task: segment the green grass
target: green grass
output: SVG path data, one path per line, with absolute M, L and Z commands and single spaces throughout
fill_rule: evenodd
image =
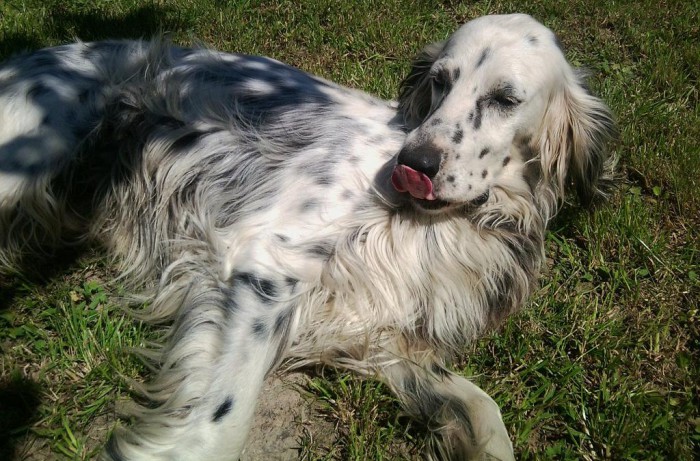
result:
M 554 222 L 547 243 L 549 261 L 539 289 L 527 307 L 500 330 L 467 350 L 455 367 L 470 376 L 499 402 L 520 459 L 692 460 L 700 451 L 700 128 L 698 72 L 700 68 L 700 10 L 690 2 L 551 0 L 444 2 L 412 1 L 330 2 L 164 0 L 145 2 L 130 0 L 6 0 L 0 4 L 0 56 L 81 38 L 147 37 L 166 32 L 179 44 L 199 40 L 219 49 L 269 55 L 338 82 L 392 98 L 412 56 L 423 44 L 444 38 L 461 23 L 484 13 L 529 12 L 558 33 L 572 62 L 592 70 L 592 89 L 611 105 L 620 125 L 620 138 L 613 148 L 620 159 L 621 187 L 609 204 L 587 215 L 567 208 Z M 139 378 L 144 372 L 127 348 L 144 343 L 149 332 L 119 312 L 119 287 L 106 283 L 108 270 L 98 260 L 87 258 L 57 272 L 46 285 L 33 284 L 15 279 L 0 280 L 0 351 L 0 445 L 0 458 L 31 441 L 33 450 L 52 453 L 59 459 L 89 459 L 114 424 L 114 403 L 128 395 L 128 378 Z M 321 403 L 321 412 L 337 423 L 339 440 L 331 446 L 319 446 L 311 433 L 300 441 L 304 459 L 415 459 L 423 442 L 420 428 L 412 427 L 382 386 L 333 373 L 314 378 L 307 391 Z

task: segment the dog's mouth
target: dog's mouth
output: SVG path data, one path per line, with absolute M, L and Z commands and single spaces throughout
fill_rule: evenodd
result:
M 471 201 L 463 203 L 459 203 L 447 201 L 437 198 L 432 180 L 426 174 L 405 165 L 400 164 L 395 166 L 391 176 L 391 183 L 395 190 L 402 193 L 408 193 L 412 198 L 415 206 L 425 211 L 432 212 L 448 210 L 458 208 L 464 208 L 471 209 L 479 207 L 487 202 L 489 198 L 489 192 L 488 190 Z
M 397 192 L 407 193 L 413 198 L 412 202 L 417 207 L 425 211 L 431 212 L 442 211 L 455 208 L 478 206 L 485 202 L 481 196 L 474 201 L 479 203 L 458 203 L 450 202 L 437 198 L 434 191 L 433 181 L 427 175 L 408 166 L 399 164 L 395 166 L 391 176 L 391 184 Z M 484 195 L 488 200 L 488 192 Z
M 405 165 L 399 164 L 394 169 L 391 176 L 391 181 L 392 185 L 398 192 L 407 193 L 412 197 L 415 205 L 424 210 L 429 211 L 438 211 L 449 207 L 450 203 L 437 198 L 434 193 L 434 187 L 432 181 L 426 174 Z

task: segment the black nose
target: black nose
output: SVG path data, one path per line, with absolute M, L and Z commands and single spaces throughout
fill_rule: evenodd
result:
M 422 144 L 415 147 L 403 147 L 398 156 L 398 163 L 405 165 L 415 170 L 423 173 L 431 178 L 435 176 L 440 168 L 441 156 L 441 151 L 435 146 L 431 144 Z

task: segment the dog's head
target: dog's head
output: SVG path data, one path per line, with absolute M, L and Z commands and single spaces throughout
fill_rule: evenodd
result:
M 464 208 L 489 208 L 517 197 L 553 209 L 563 200 L 569 186 L 573 184 L 581 201 L 587 204 L 601 194 L 607 178 L 608 157 L 605 146 L 615 129 L 609 109 L 585 89 L 582 75 L 567 63 L 558 40 L 551 31 L 527 15 L 483 16 L 464 25 L 446 41 L 428 46 L 415 61 L 411 73 L 402 84 L 399 107 L 410 132 L 399 154 L 392 176 L 394 188 L 409 195 L 413 204 L 420 210 L 434 212 Z

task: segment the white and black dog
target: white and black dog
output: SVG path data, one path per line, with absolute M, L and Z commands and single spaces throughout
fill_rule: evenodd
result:
M 264 377 L 279 367 L 326 363 L 385 381 L 409 413 L 423 421 L 436 435 L 427 456 L 443 459 L 513 459 L 512 445 L 495 402 L 474 384 L 444 368 L 449 357 L 523 305 L 534 285 L 542 262 L 545 229 L 572 185 L 583 203 L 601 195 L 611 178 L 606 144 L 614 129 L 608 108 L 584 88 L 581 74 L 569 66 L 552 32 L 527 15 L 485 16 L 467 23 L 445 41 L 425 48 L 402 85 L 398 104 L 327 82 L 271 59 L 176 47 L 162 42 L 120 41 L 70 44 L 16 57 L 0 66 L 0 266 L 5 273 L 26 269 L 27 263 L 58 248 L 88 241 L 101 244 L 118 260 L 126 281 L 153 294 L 141 317 L 171 325 L 167 342 L 153 356 L 159 370 L 146 390 L 152 404 L 135 411 L 136 423 L 114 433 L 103 453 L 104 460 L 236 460 L 241 454 Z

